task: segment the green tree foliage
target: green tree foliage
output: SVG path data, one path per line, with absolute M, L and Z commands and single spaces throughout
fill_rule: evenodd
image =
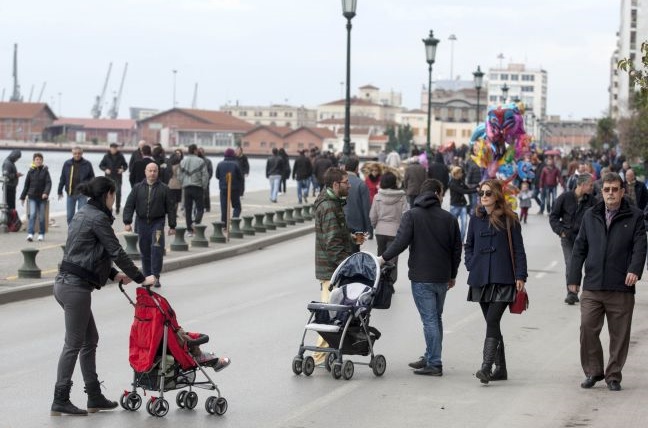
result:
M 641 61 L 644 69 L 638 70 L 636 68 L 632 58 L 624 58 L 618 61 L 617 66 L 620 70 L 627 72 L 629 76 L 631 85 L 638 87 L 644 96 L 648 91 L 648 42 L 643 42 L 641 46 Z M 646 99 L 642 100 L 646 102 Z
M 648 90 L 635 93 L 632 102 L 632 116 L 620 119 L 618 123 L 618 129 L 619 141 L 623 150 L 627 157 L 631 159 L 635 158 L 648 159 Z
M 610 117 L 606 117 L 598 120 L 597 125 L 597 131 L 595 136 L 591 139 L 590 144 L 591 147 L 596 150 L 600 150 L 603 149 L 605 144 L 608 144 L 608 147 L 613 147 L 617 143 L 616 128 L 616 121 Z
M 409 125 L 399 125 L 397 128 L 393 126 L 388 126 L 384 134 L 388 136 L 388 141 L 386 145 L 386 152 L 391 152 L 389 151 L 395 150 L 399 152 L 409 152 L 410 148 L 410 143 L 413 138 L 413 131 Z

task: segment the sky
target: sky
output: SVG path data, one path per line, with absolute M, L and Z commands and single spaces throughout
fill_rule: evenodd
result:
M 55 113 L 65 117 L 89 117 L 96 96 L 101 93 L 109 63 L 114 63 L 106 95 L 104 115 L 120 85 L 124 64 L 129 63 L 118 117 L 128 118 L 128 107 L 146 107 L 164 110 L 173 107 L 174 79 L 177 106 L 190 108 L 197 82 L 197 108 L 216 110 L 227 104 L 253 105 L 288 104 L 310 107 L 342 98 L 346 69 L 346 24 L 340 0 L 113 0 L 106 2 L 82 0 L 24 0 L 0 2 L 0 93 L 7 102 L 13 89 L 12 70 L 14 42 L 18 44 L 18 78 L 24 100 L 36 101 L 46 81 L 42 101 L 50 103 Z M 428 74 L 423 41 L 431 29 L 439 40 L 432 80 L 454 78 L 470 80 L 478 64 L 483 71 L 499 65 L 498 55 L 503 53 L 506 63 L 526 63 L 528 68 L 542 68 L 548 72 L 548 113 L 571 119 L 603 117 L 607 112 L 610 63 L 619 26 L 620 8 L 619 0 L 517 0 L 359 0 L 351 34 L 351 93 L 367 84 L 402 93 L 404 108 L 420 108 L 422 86 L 427 84 Z M 453 43 L 447 39 L 452 33 L 458 39 Z

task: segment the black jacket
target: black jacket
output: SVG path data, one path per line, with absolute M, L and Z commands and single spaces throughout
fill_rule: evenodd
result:
M 447 166 L 443 163 L 435 161 L 429 164 L 428 169 L 428 178 L 433 179 L 437 179 L 443 184 L 444 188 L 444 195 L 447 190 L 449 182 L 449 171 Z
M 472 158 L 469 158 L 466 163 L 466 173 L 465 178 L 466 184 L 470 187 L 476 187 L 482 180 L 482 170 L 475 162 Z
M 241 171 L 244 176 L 249 174 L 250 172 L 250 167 L 248 159 L 248 157 L 244 154 L 241 155 L 236 157 L 236 159 L 239 164 Z
M 110 170 L 110 174 L 105 175 L 119 183 L 121 183 L 124 171 L 128 170 L 128 165 L 123 154 L 120 152 L 118 152 L 114 155 L 110 153 L 105 154 L 100 163 L 99 166 L 100 169 L 105 172 L 106 168 Z M 123 170 L 122 173 L 117 173 L 120 168 Z
M 106 283 L 109 278 L 113 279 L 118 272 L 112 266 L 113 261 L 127 276 L 140 284 L 146 279 L 123 249 L 112 227 L 113 218 L 109 211 L 91 199 L 89 203 L 82 207 L 74 216 L 68 228 L 68 235 L 60 270 L 62 274 L 67 274 L 76 277 L 65 282 L 69 283 L 77 283 L 82 286 L 100 288 Z
M 129 180 L 132 188 L 138 183 L 146 179 L 145 171 L 146 167 L 149 163 L 153 163 L 156 161 L 151 157 L 143 157 L 135 162 L 130 169 Z
M 49 195 L 51 188 L 51 178 L 47 166 L 42 166 L 37 168 L 33 166 L 27 173 L 22 193 L 19 200 L 24 200 L 28 197 L 31 199 L 42 200 L 42 195 L 45 194 Z
M 231 185 L 232 191 L 240 192 L 243 189 L 244 177 L 239 164 L 235 157 L 225 157 L 224 160 L 218 163 L 215 174 L 215 178 L 219 180 L 219 188 L 221 192 L 226 191 L 227 187 L 227 182 L 226 177 L 228 172 L 232 174 Z
M 58 195 L 62 195 L 64 187 L 68 196 L 76 195 L 76 187 L 81 183 L 86 182 L 94 178 L 94 171 L 91 163 L 82 157 L 79 162 L 76 162 L 72 159 L 67 160 L 64 164 L 62 170 L 57 191 Z
M 568 284 L 580 284 L 582 277 L 582 268 L 585 263 L 585 277 L 583 281 L 583 289 L 593 291 L 604 291 L 635 292 L 635 286 L 627 287 L 624 282 L 628 273 L 633 273 L 641 278 L 646 260 L 647 245 L 643 214 L 640 210 L 630 204 L 624 199 L 621 203 L 619 211 L 612 220 L 609 230 L 606 226 L 605 215 L 605 202 L 600 202 L 585 213 L 580 229 L 573 248 L 570 271 L 568 275 Z
M 482 287 L 489 284 L 514 284 L 517 279 L 527 281 L 527 263 L 525 250 L 521 232 L 521 224 L 517 221 L 511 223 L 511 233 L 513 252 L 513 258 L 515 262 L 515 273 L 512 264 L 507 232 L 506 228 L 499 230 L 490 225 L 489 217 L 481 207 L 482 218 L 472 214 L 466 235 L 465 254 L 465 266 L 469 272 L 468 283 L 471 287 Z
M 408 276 L 410 280 L 415 282 L 438 283 L 445 283 L 456 277 L 461 258 L 461 248 L 462 244 L 458 222 L 451 214 L 441 208 L 438 197 L 431 192 L 424 192 L 415 199 L 413 208 L 404 213 L 396 236 L 393 241 L 382 255 L 385 260 L 393 259 L 409 246 L 409 258 L 408 262 L 409 270 Z
M 175 229 L 176 225 L 176 209 L 174 201 L 170 194 L 168 187 L 159 180 L 152 184 L 149 195 L 149 185 L 145 179 L 135 185 L 128 196 L 123 212 L 123 218 L 124 224 L 128 225 L 133 222 L 133 212 L 140 219 L 152 222 L 168 216 L 168 224 L 171 229 Z
M 568 191 L 561 194 L 556 200 L 550 214 L 549 221 L 552 229 L 556 234 L 560 236 L 564 233 L 566 238 L 573 243 L 579 231 L 583 217 L 587 209 L 591 208 L 595 204 L 595 200 L 593 196 L 588 194 L 583 195 L 579 202 L 574 191 Z
M 273 155 L 267 160 L 266 169 L 266 176 L 267 178 L 272 175 L 277 175 L 282 176 L 284 170 L 283 161 L 281 157 L 277 155 Z
M 636 205 L 640 210 L 644 210 L 648 204 L 648 190 L 643 182 L 636 180 L 634 184 L 634 188 L 636 201 Z M 626 183 L 626 187 L 630 185 L 629 183 Z
M 465 196 L 467 194 L 477 193 L 477 189 L 473 189 L 469 188 L 463 180 L 451 179 L 449 183 L 450 195 L 450 206 L 466 206 L 467 202 Z
M 5 183 L 6 186 L 15 188 L 17 187 L 19 178 L 17 174 L 17 169 L 15 163 L 21 156 L 21 150 L 13 150 L 5 160 L 4 160 L 2 168 L 2 175 L 6 177 L 7 181 Z
M 298 180 L 305 180 L 311 178 L 313 168 L 311 163 L 309 159 L 304 155 L 299 155 L 295 160 L 293 167 L 292 174 L 292 178 Z

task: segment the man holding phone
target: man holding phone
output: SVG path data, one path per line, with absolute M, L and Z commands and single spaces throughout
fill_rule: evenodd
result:
M 368 187 L 358 175 L 359 165 L 359 158 L 352 156 L 347 159 L 345 166 L 345 170 L 348 175 L 349 185 L 348 193 L 344 210 L 348 230 L 356 236 L 357 241 L 361 235 L 370 239 L 372 233 L 372 228 L 369 216 L 370 210 L 370 200 Z M 354 253 L 360 251 L 360 244 L 354 244 Z

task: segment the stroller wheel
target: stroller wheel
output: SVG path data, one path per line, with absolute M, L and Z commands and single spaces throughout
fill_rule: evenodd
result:
M 217 398 L 218 397 L 213 396 L 209 396 L 205 402 L 205 407 L 206 411 L 210 414 L 215 414 L 215 405 Z
M 304 359 L 302 368 L 303 372 L 306 376 L 310 376 L 313 372 L 315 367 L 315 363 L 313 357 L 309 356 Z
M 192 391 L 188 392 L 184 398 L 184 405 L 187 409 L 191 410 L 195 408 L 198 403 L 198 394 Z
M 348 360 L 344 362 L 342 374 L 345 380 L 348 380 L 352 378 L 354 373 L 354 365 L 352 361 Z
M 226 413 L 226 412 L 228 408 L 228 404 L 226 399 L 222 397 L 220 397 L 216 399 L 214 406 L 214 410 L 216 414 L 220 416 Z
M 295 375 L 300 375 L 302 372 L 303 361 L 302 357 L 298 356 L 295 356 L 292 362 L 292 370 Z
M 329 353 L 325 361 L 325 366 L 326 370 L 330 372 L 335 361 L 336 357 L 334 353 Z
M 120 399 L 120 403 L 123 408 L 130 411 L 135 411 L 139 409 L 142 403 L 142 398 L 136 391 L 130 392 L 125 391 L 125 392 Z
M 386 369 L 386 360 L 384 356 L 379 354 L 380 355 L 377 355 L 372 359 L 371 364 L 372 369 L 375 376 L 382 376 L 384 373 Z
M 158 398 L 160 399 L 155 400 L 152 405 L 152 414 L 157 417 L 163 417 L 167 414 L 169 409 L 169 405 L 167 401 L 162 398 Z
M 186 394 L 187 396 L 187 391 L 183 391 L 185 390 L 181 391 L 176 395 L 176 403 L 179 408 L 185 408 L 185 404 L 184 402 Z
M 340 379 L 342 376 L 342 367 L 340 362 L 335 361 L 332 365 L 331 368 L 331 375 L 332 375 L 334 379 Z

